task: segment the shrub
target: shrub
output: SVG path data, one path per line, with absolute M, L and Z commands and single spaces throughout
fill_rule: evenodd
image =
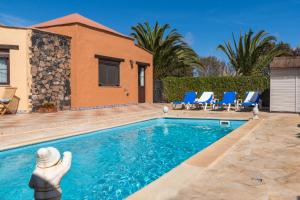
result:
M 215 97 L 221 99 L 224 91 L 236 91 L 238 94 L 238 98 L 244 99 L 247 91 L 255 91 L 257 90 L 263 92 L 262 96 L 263 102 L 265 106 L 269 105 L 269 78 L 260 76 L 238 76 L 234 77 L 181 77 L 182 78 L 174 77 L 167 77 L 163 79 L 163 89 L 164 101 L 171 102 L 175 100 L 181 100 L 183 96 L 186 91 L 195 91 L 201 94 L 202 92 L 207 91 L 214 91 Z
M 55 104 L 50 102 L 45 102 L 47 103 L 44 103 L 39 107 L 49 109 L 55 108 Z

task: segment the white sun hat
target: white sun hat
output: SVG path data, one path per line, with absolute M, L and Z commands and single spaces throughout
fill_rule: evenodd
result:
M 37 167 L 42 168 L 46 168 L 51 167 L 58 163 L 60 161 L 61 157 L 60 153 L 59 152 L 56 148 L 52 147 L 48 147 L 46 148 L 40 148 L 37 152 L 37 156 L 36 154 L 37 160 Z

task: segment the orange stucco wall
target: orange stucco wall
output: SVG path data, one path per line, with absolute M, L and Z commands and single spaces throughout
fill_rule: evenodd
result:
M 138 67 L 136 61 L 141 62 L 150 63 L 150 66 L 146 68 L 146 103 L 152 103 L 153 99 L 153 75 L 152 54 L 136 46 L 133 40 L 128 39 L 97 30 L 88 28 L 77 24 L 72 25 L 68 25 L 44 28 L 45 30 L 72 37 L 71 44 L 71 100 L 73 108 L 97 106 L 105 105 L 120 104 L 138 103 Z M 120 64 L 120 87 L 106 87 L 98 85 L 98 60 L 94 54 L 125 59 L 125 61 Z M 131 67 L 130 60 L 134 62 L 133 67 Z

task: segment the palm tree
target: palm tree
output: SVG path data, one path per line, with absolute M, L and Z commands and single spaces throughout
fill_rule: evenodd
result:
M 154 77 L 156 79 L 160 79 L 167 76 L 171 75 L 176 76 L 182 76 L 187 74 L 187 71 L 191 71 L 192 67 L 198 67 L 200 64 L 198 55 L 184 42 L 182 35 L 178 33 L 176 29 L 170 30 L 170 24 L 165 24 L 161 26 L 156 22 L 155 26 L 151 27 L 147 21 L 146 23 L 142 24 L 140 23 L 132 27 L 133 32 L 131 34 L 136 40 L 139 45 L 153 53 Z
M 270 63 L 274 57 L 283 55 L 289 53 L 285 49 L 280 46 L 275 44 L 276 38 L 270 35 L 264 31 L 260 31 L 254 35 L 251 29 L 245 34 L 240 36 L 238 42 L 233 34 L 233 48 L 230 42 L 218 46 L 218 49 L 222 50 L 227 56 L 232 66 L 235 68 L 237 75 L 250 75 L 257 74 L 261 73 L 264 68 L 268 67 Z

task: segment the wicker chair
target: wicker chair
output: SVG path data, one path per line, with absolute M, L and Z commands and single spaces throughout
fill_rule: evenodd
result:
M 9 109 L 9 108 L 13 106 L 10 104 L 14 104 L 16 103 L 12 100 L 14 99 L 17 88 L 13 87 L 7 87 L 3 89 L 5 90 L 4 91 L 3 93 L 0 97 L 0 115 L 4 115 Z

